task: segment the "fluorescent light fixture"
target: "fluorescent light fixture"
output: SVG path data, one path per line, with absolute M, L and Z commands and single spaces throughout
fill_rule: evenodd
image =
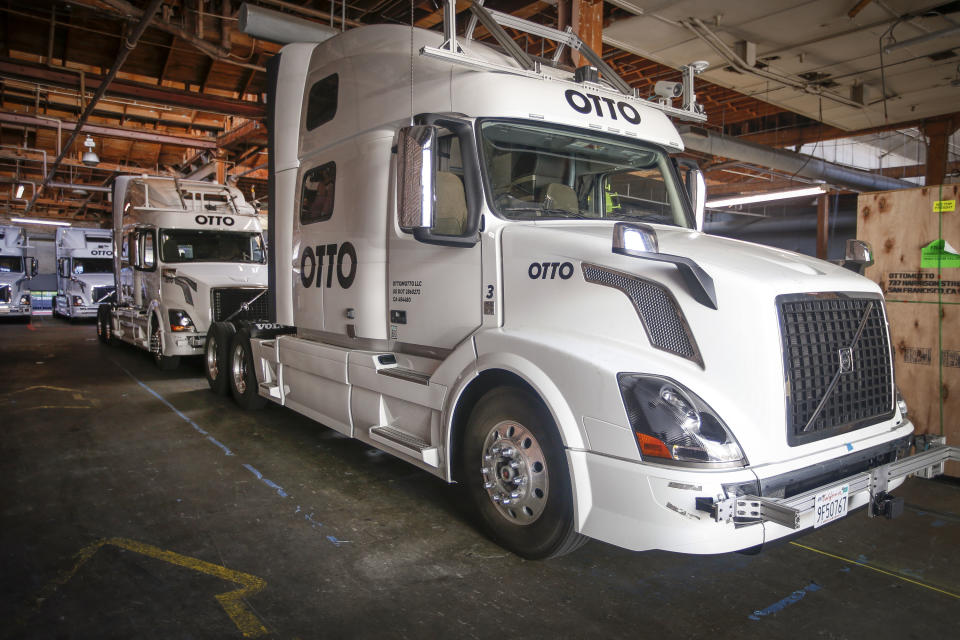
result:
M 718 207 L 726 207 L 739 205 L 794 198 L 816 195 L 820 195 L 826 192 L 826 188 L 822 186 L 814 186 L 816 187 L 803 188 L 777 192 L 768 192 L 739 197 L 717 200 L 708 201 L 705 206 L 713 208 Z
M 57 226 L 72 226 L 71 223 L 59 221 L 30 218 L 19 218 L 15 217 L 10 219 L 13 222 L 28 224 L 50 225 Z

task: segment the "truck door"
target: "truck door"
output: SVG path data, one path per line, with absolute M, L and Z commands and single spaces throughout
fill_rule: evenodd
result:
M 446 246 L 421 242 L 410 232 L 402 230 L 395 211 L 389 240 L 388 293 L 389 334 L 391 339 L 404 345 L 428 347 L 435 350 L 452 350 L 482 324 L 481 245 L 467 246 Z M 443 235 L 458 236 L 466 229 L 468 212 L 464 181 L 480 179 L 465 172 L 460 150 L 470 143 L 442 126 L 437 141 L 437 169 L 435 177 L 435 200 L 434 233 Z

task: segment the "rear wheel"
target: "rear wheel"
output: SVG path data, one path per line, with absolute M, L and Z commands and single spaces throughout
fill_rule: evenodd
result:
M 242 329 L 235 333 L 230 343 L 229 372 L 229 384 L 231 393 L 236 403 L 242 408 L 248 410 L 262 409 L 267 403 L 266 399 L 259 395 L 258 386 L 250 342 L 249 330 Z
M 205 376 L 212 391 L 219 395 L 229 395 L 229 369 L 230 347 L 232 339 L 236 332 L 236 328 L 233 324 L 225 322 L 214 322 L 207 333 L 204 358 L 204 364 Z
M 176 370 L 180 363 L 180 356 L 165 356 L 163 353 L 163 338 L 162 325 L 155 319 L 151 322 L 150 335 L 150 350 L 156 364 L 160 370 L 167 371 Z
M 525 390 L 505 387 L 492 390 L 479 401 L 469 418 L 461 454 L 461 477 L 487 531 L 498 544 L 525 558 L 542 559 L 564 555 L 580 547 L 588 539 L 575 531 L 570 477 L 559 433 L 547 409 L 537 397 Z

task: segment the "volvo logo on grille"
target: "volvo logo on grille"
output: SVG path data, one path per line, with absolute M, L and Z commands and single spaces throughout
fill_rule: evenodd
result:
M 854 368 L 852 348 L 848 347 L 846 348 L 842 348 L 838 350 L 839 358 L 839 373 L 844 374 L 852 372 Z

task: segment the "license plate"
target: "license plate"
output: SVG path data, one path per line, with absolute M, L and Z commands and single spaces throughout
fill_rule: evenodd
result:
M 815 517 L 814 528 L 818 528 L 843 517 L 847 514 L 848 507 L 849 485 L 842 485 L 828 489 L 816 495 L 815 506 Z

